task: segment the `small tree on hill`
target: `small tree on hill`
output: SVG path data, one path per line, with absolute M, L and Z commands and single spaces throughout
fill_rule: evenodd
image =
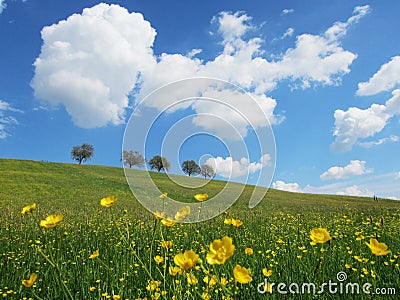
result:
M 124 150 L 122 156 L 123 163 L 125 166 L 129 166 L 129 168 L 133 168 L 131 167 L 136 166 L 140 168 L 143 168 L 146 161 L 145 160 L 143 156 L 137 151 L 131 151 L 133 150 L 128 151 Z
M 166 171 L 168 171 L 170 167 L 170 165 L 167 159 L 158 155 L 156 155 L 150 159 L 148 163 L 149 163 L 150 169 L 154 169 L 158 171 L 159 172 L 164 169 Z
M 189 176 L 190 176 L 193 174 L 199 174 L 200 172 L 200 168 L 197 163 L 193 160 L 187 160 L 182 163 L 182 171 Z
M 205 164 L 201 166 L 200 174 L 204 176 L 205 180 L 207 177 L 211 178 L 215 176 L 215 170 L 209 165 Z
M 93 157 L 94 153 L 94 147 L 91 145 L 85 143 L 80 146 L 74 146 L 71 151 L 71 158 L 76 161 L 80 164 L 83 162 L 85 162 Z

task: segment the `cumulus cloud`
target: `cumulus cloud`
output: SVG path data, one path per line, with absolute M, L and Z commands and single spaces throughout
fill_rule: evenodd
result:
M 330 194 L 352 196 L 356 196 L 371 197 L 375 194 L 367 188 L 356 185 L 347 186 L 329 185 L 321 186 L 317 187 L 308 185 L 303 188 L 296 182 L 288 183 L 279 180 L 272 183 L 272 188 L 285 191 L 292 192 L 302 193 L 321 194 Z
M 129 13 L 126 9 L 119 6 L 101 3 L 91 8 L 85 8 L 81 14 L 75 14 L 60 22 L 43 28 L 41 33 L 43 41 L 40 56 L 34 61 L 35 75 L 31 84 L 35 93 L 35 97 L 46 101 L 54 105 L 63 104 L 77 126 L 89 128 L 110 124 L 120 124 L 124 122 L 124 112 L 128 104 L 127 96 L 134 87 L 137 82 L 139 74 L 154 62 L 152 47 L 156 32 L 140 13 Z
M 366 161 L 355 160 L 351 160 L 349 164 L 343 167 L 337 166 L 332 167 L 330 168 L 320 176 L 321 180 L 340 179 L 342 179 L 360 175 L 371 173 L 372 173 L 374 169 L 366 168 Z
M 367 197 L 371 197 L 375 195 L 373 192 L 366 188 L 361 187 L 356 185 L 353 185 L 346 188 L 342 191 L 340 191 L 336 192 L 336 195 L 343 195 L 354 196 Z
M 10 114 L 17 112 L 21 113 L 22 111 L 19 110 L 12 107 L 9 103 L 2 100 L 0 100 L 0 139 L 4 139 L 11 135 L 9 128 L 10 126 L 17 125 L 18 123 L 17 119 L 13 116 Z
M 173 81 L 194 77 L 208 77 L 217 78 L 237 84 L 245 89 L 255 98 L 272 124 L 278 124 L 283 119 L 275 114 L 276 100 L 266 96 L 268 92 L 276 88 L 280 81 L 287 80 L 294 82 L 294 86 L 306 88 L 314 84 L 332 85 L 338 83 L 343 75 L 351 71 L 349 67 L 357 55 L 343 49 L 340 44 L 340 38 L 345 35 L 349 26 L 355 23 L 368 12 L 368 6 L 356 8 L 350 18 L 345 22 L 336 23 L 321 35 L 303 34 L 297 37 L 295 47 L 289 49 L 274 61 L 264 58 L 262 46 L 264 41 L 258 37 L 246 38 L 256 27 L 251 24 L 252 18 L 243 12 L 222 12 L 211 20 L 217 25 L 217 31 L 221 38 L 222 52 L 214 58 L 204 62 L 196 57 L 200 50 L 196 49 L 185 55 L 177 53 L 154 55 L 152 48 L 156 32 L 140 13 L 129 13 L 126 9 L 116 5 L 109 5 L 102 3 L 50 26 L 43 28 L 42 33 L 43 44 L 40 55 L 35 62 L 35 75 L 31 83 L 36 97 L 54 105 L 62 104 L 70 115 L 76 125 L 87 128 L 123 123 L 125 110 L 128 106 L 128 95 L 135 86 L 135 101 L 140 101 L 155 89 Z M 242 132 L 246 132 L 245 124 L 236 117 L 234 126 Z M 197 103 L 192 108 L 201 111 L 207 109 L 202 105 Z M 164 107 L 164 103 L 153 103 L 149 106 L 156 108 Z M 230 114 L 223 113 L 222 118 L 229 118 Z M 252 108 L 248 106 L 249 116 L 252 112 Z M 207 108 L 212 111 L 209 102 Z
M 387 63 L 383 64 L 379 70 L 370 78 L 368 82 L 362 82 L 358 84 L 357 95 L 363 96 L 367 96 L 376 94 L 383 91 L 388 91 L 392 89 L 400 86 L 400 56 L 395 56 Z
M 392 91 L 392 97 L 383 105 L 377 104 L 373 104 L 368 108 L 364 110 L 356 107 L 351 107 L 346 111 L 340 110 L 336 110 L 334 114 L 335 122 L 335 128 L 333 134 L 336 138 L 333 144 L 331 145 L 334 150 L 342 152 L 351 150 L 354 144 L 358 142 L 359 140 L 374 136 L 377 133 L 381 132 L 385 127 L 393 116 L 400 114 L 400 90 L 399 89 Z
M 302 192 L 302 191 L 298 183 L 294 182 L 295 183 L 286 183 L 283 181 L 282 181 L 279 180 L 272 183 L 272 188 L 285 191 L 294 192 Z
M 222 158 L 222 157 L 213 158 L 209 158 L 206 163 L 214 168 L 219 176 L 227 178 L 234 178 L 244 176 L 255 173 L 259 171 L 263 168 L 269 165 L 271 158 L 269 154 L 264 154 L 258 162 L 250 162 L 248 158 L 242 157 L 238 162 L 231 157 Z

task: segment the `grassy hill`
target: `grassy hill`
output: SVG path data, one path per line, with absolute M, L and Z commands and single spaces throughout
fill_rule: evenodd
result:
M 127 209 L 131 214 L 149 217 L 150 215 L 137 201 L 129 188 L 122 168 L 88 165 L 82 165 L 21 160 L 0 159 L 0 211 L 12 214 L 15 209 L 36 201 L 42 208 L 49 212 L 61 209 L 65 212 L 73 211 L 76 216 L 76 208 L 80 214 L 86 214 L 101 198 L 111 195 L 115 195 L 120 203 L 120 209 Z M 264 198 L 258 206 L 250 211 L 256 213 L 277 210 L 295 213 L 299 211 L 339 211 L 346 205 L 367 213 L 371 213 L 377 210 L 388 210 L 400 208 L 400 201 L 387 200 L 381 199 L 376 203 L 370 198 L 329 195 L 322 195 L 295 193 L 269 189 Z M 208 183 L 202 178 L 180 178 L 188 183 L 200 182 L 196 185 L 206 184 L 198 188 L 187 188 L 177 185 L 165 174 L 152 172 L 151 176 L 155 183 L 162 192 L 168 192 L 171 198 L 184 202 L 196 201 L 192 199 L 195 193 L 208 193 L 211 197 L 221 191 L 227 183 L 223 181 L 213 180 Z M 232 210 L 248 210 L 248 201 L 254 186 L 245 186 L 242 193 Z M 138 181 L 138 187 L 146 172 L 141 170 L 131 170 L 133 177 L 132 182 Z
M 347 278 L 340 283 L 358 284 L 361 288 L 365 283 L 370 283 L 372 293 L 378 288 L 387 288 L 384 299 L 398 299 L 400 280 L 400 202 L 381 199 L 377 202 L 370 198 L 292 193 L 269 189 L 259 205 L 252 209 L 247 208 L 254 186 L 234 185 L 243 188 L 239 198 L 230 209 L 221 215 L 208 221 L 192 224 L 167 223 L 156 219 L 136 200 L 128 185 L 122 168 L 98 166 L 0 159 L 0 274 L 0 295 L 6 299 L 180 299 L 283 299 L 275 287 L 270 294 L 261 294 L 258 289 L 261 283 L 305 283 L 315 283 L 316 291 L 329 281 L 338 282 L 339 274 Z M 149 173 L 152 179 L 161 192 L 167 192 L 170 197 L 183 202 L 192 202 L 194 193 L 207 193 L 211 196 L 216 195 L 226 187 L 226 182 L 214 180 L 209 182 L 199 178 L 177 177 L 159 173 Z M 285 294 L 285 299 L 372 299 L 370 294 L 333 294 L 325 289 L 322 294 L 310 293 Z M 133 169 L 129 174 L 134 192 L 146 192 L 145 181 L 148 172 Z M 50 229 L 39 226 L 39 222 L 51 214 L 63 214 L 63 220 Z M 101 207 L 99 199 L 112 195 L 118 199 L 111 208 Z M 311 244 L 311 230 L 326 230 L 317 244 Z M 20 284 L 32 274 L 37 274 L 36 282 L 29 288 Z M 21 214 L 21 208 L 32 203 L 38 204 L 31 214 Z M 211 264 L 208 258 L 210 254 L 219 259 L 219 264 Z M 372 238 L 379 243 L 372 252 L 369 246 Z M 187 188 L 177 185 L 175 181 L 198 188 Z M 154 203 L 164 203 L 154 193 Z M 186 256 L 182 254 L 190 250 L 194 251 Z M 228 193 L 226 198 L 235 197 Z

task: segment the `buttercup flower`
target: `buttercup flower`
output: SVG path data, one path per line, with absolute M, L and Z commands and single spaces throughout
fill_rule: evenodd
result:
M 162 257 L 158 255 L 154 257 L 155 262 L 158 264 L 162 263 L 164 261 L 163 257 Z
M 262 269 L 262 271 L 264 276 L 269 277 L 272 275 L 273 271 L 271 270 L 267 270 L 267 268 L 266 268 Z
M 91 259 L 97 258 L 99 255 L 99 250 L 97 250 L 93 252 L 89 257 Z
M 169 193 L 164 193 L 160 195 L 159 198 L 162 199 L 166 198 L 168 194 Z
M 28 214 L 35 210 L 36 208 L 36 203 L 33 203 L 33 204 L 26 206 L 22 209 L 21 214 Z
M 113 196 L 108 196 L 110 197 L 102 198 L 100 202 L 101 206 L 107 207 L 108 208 L 114 205 L 114 204 L 116 200 L 117 199 Z
M 183 271 L 182 270 L 182 269 L 178 267 L 174 267 L 170 266 L 169 269 L 169 274 L 172 276 L 174 276 L 178 274 L 181 275 Z
M 252 255 L 253 253 L 253 252 L 252 248 L 246 248 L 245 250 L 245 254 L 248 255 Z
M 37 274 L 33 273 L 34 274 L 31 274 L 29 279 L 27 280 L 22 280 L 22 285 L 27 288 L 33 287 L 32 286 L 35 282 L 37 278 Z
M 226 236 L 221 239 L 220 241 L 219 239 L 215 240 L 210 245 L 210 252 L 206 255 L 206 259 L 209 264 L 224 264 L 228 258 L 229 259 L 233 254 L 235 249 L 235 247 L 232 243 L 232 238 Z
M 204 193 L 205 194 L 196 194 L 194 197 L 197 201 L 202 202 L 208 199 L 208 194 Z
M 176 221 L 175 221 L 170 218 L 166 218 L 168 219 L 162 219 L 161 222 L 163 225 L 170 227 L 176 224 Z
M 311 230 L 310 235 L 312 242 L 310 242 L 311 245 L 315 245 L 318 243 L 325 243 L 331 240 L 332 239 L 329 233 L 326 228 L 315 228 Z
M 172 247 L 173 243 L 172 241 L 161 241 L 160 243 L 163 248 L 168 249 Z
M 232 223 L 232 219 L 225 219 L 224 222 L 224 224 L 231 225 Z
M 190 206 L 187 206 L 180 208 L 175 215 L 175 220 L 179 221 L 184 219 L 190 215 L 190 210 L 191 212 Z
M 47 217 L 46 218 L 45 220 L 41 220 L 40 222 L 40 226 L 47 228 L 51 228 L 57 226 L 63 219 L 63 215 L 61 214 L 57 215 L 51 215 Z
M 389 254 L 390 252 L 387 245 L 383 243 L 378 242 L 375 238 L 371 238 L 370 241 L 370 243 L 365 242 L 366 245 L 371 249 L 372 253 L 378 256 L 381 256 Z
M 194 285 L 198 283 L 198 279 L 195 277 L 196 276 L 190 273 L 186 273 L 186 275 L 188 283 Z
M 154 214 L 154 216 L 157 220 L 161 220 L 165 217 L 166 213 L 167 212 L 154 212 L 153 216 Z
M 236 219 L 232 219 L 231 222 L 232 225 L 236 227 L 238 227 L 244 224 L 243 223 L 241 220 Z
M 175 255 L 174 260 L 175 264 L 184 270 L 187 270 L 192 268 L 197 262 L 199 258 L 199 257 L 195 252 L 191 250 L 188 250 L 183 253 L 182 253 Z
M 236 265 L 236 266 L 233 271 L 235 280 L 240 283 L 243 284 L 244 284 L 248 283 L 252 281 L 252 277 L 250 276 L 249 272 L 246 268 L 239 266 L 241 265 Z

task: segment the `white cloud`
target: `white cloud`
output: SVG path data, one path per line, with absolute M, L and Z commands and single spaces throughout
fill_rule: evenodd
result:
M 347 151 L 351 150 L 353 145 L 358 142 L 358 140 L 370 137 L 382 131 L 394 115 L 400 114 L 400 90 L 394 90 L 392 93 L 392 97 L 384 104 L 386 105 L 373 104 L 368 108 L 363 110 L 356 107 L 351 107 L 346 111 L 340 110 L 336 110 L 334 114 L 335 120 L 335 128 L 333 134 L 336 138 L 333 144 L 331 145 L 334 150 L 339 151 Z
M 212 19 L 217 24 L 223 49 L 221 53 L 209 61 L 203 61 L 195 57 L 199 50 L 195 49 L 186 55 L 161 53 L 157 58 L 153 53 L 152 48 L 156 32 L 140 13 L 130 13 L 125 9 L 117 5 L 99 4 L 56 24 L 43 28 L 42 32 L 43 44 L 40 55 L 35 62 L 35 75 L 32 82 L 36 97 L 54 105 L 63 104 L 76 125 L 87 128 L 123 123 L 125 110 L 128 106 L 128 95 L 136 85 L 135 98 L 138 102 L 157 88 L 173 81 L 194 77 L 210 77 L 229 81 L 246 89 L 256 100 L 271 123 L 276 124 L 283 120 L 274 113 L 276 101 L 266 95 L 283 80 L 290 80 L 304 89 L 314 84 L 334 85 L 338 83 L 343 75 L 351 71 L 349 67 L 357 55 L 343 49 L 340 45 L 340 39 L 346 32 L 349 26 L 366 14 L 367 9 L 355 9 L 352 16 L 345 23 L 336 23 L 321 35 L 303 34 L 297 37 L 295 48 L 288 49 L 278 60 L 270 61 L 263 57 L 263 40 L 257 37 L 245 39 L 245 35 L 256 29 L 251 23 L 251 17 L 242 12 L 222 12 Z M 242 132 L 246 132 L 245 123 L 235 117 L 232 124 Z M 193 109 L 213 111 L 213 107 L 208 103 L 206 108 L 198 103 Z M 147 103 L 152 107 L 159 109 L 164 107 L 164 102 Z M 249 116 L 260 107 L 246 107 Z M 231 118 L 231 113 L 222 112 L 221 118 Z
M 342 179 L 360 175 L 371 173 L 372 173 L 374 169 L 366 168 L 366 163 L 365 161 L 355 160 L 351 160 L 349 164 L 343 167 L 337 166 L 332 167 L 330 168 L 320 176 L 321 180 L 340 179 Z
M 244 176 L 255 173 L 259 171 L 268 165 L 271 159 L 270 154 L 264 154 L 258 162 L 250 162 L 248 158 L 242 157 L 238 162 L 231 157 L 226 157 L 225 159 L 221 157 L 213 158 L 208 159 L 205 164 L 212 166 L 216 170 L 216 174 L 222 177 L 229 178 L 234 178 Z
M 281 38 L 282 39 L 286 38 L 287 37 L 291 37 L 294 33 L 294 29 L 292 28 L 288 28 L 285 32 Z
M 5 0 L 0 0 L 0 15 L 7 6 L 7 3 L 6 5 Z
M 282 15 L 284 15 L 294 13 L 294 9 L 283 9 L 282 11 Z
M 17 125 L 18 123 L 17 119 L 9 114 L 17 112 L 21 113 L 22 111 L 19 110 L 14 108 L 7 102 L 0 100 L 0 139 L 4 139 L 11 135 L 9 131 L 9 127 L 13 125 Z
M 154 62 L 152 47 L 156 33 L 149 22 L 145 21 L 141 13 L 129 13 L 126 9 L 116 5 L 109 5 L 102 3 L 91 8 L 84 9 L 82 14 L 75 14 L 60 22 L 43 28 L 41 33 L 43 41 L 40 55 L 34 63 L 35 69 L 35 75 L 31 84 L 34 89 L 35 97 L 44 100 L 54 105 L 63 104 L 77 126 L 91 128 L 111 124 L 120 124 L 124 122 L 124 112 L 128 104 L 127 96 L 137 82 L 138 75 Z
M 365 148 L 370 148 L 373 146 L 380 145 L 389 142 L 398 142 L 400 141 L 400 137 L 395 135 L 391 135 L 391 136 L 379 139 L 374 141 L 362 142 L 358 142 L 358 145 Z
M 382 65 L 378 72 L 377 72 L 370 78 L 368 82 L 362 82 L 358 84 L 357 95 L 363 96 L 367 96 L 376 94 L 383 91 L 388 91 L 396 87 L 400 87 L 400 56 L 395 56 L 387 63 Z
M 272 183 L 272 188 L 285 191 L 294 192 L 302 192 L 298 183 L 286 183 L 283 181 L 279 181 L 279 180 Z
M 366 188 L 363 188 L 356 185 L 354 185 L 346 188 L 342 191 L 336 192 L 336 195 L 343 195 L 354 196 L 371 197 L 375 195 L 373 192 Z
M 400 179 L 400 172 L 397 172 L 395 175 L 395 179 Z
M 233 14 L 229 12 L 221 12 L 218 16 L 213 18 L 212 22 L 218 22 L 218 31 L 223 38 L 223 44 L 234 42 L 241 38 L 244 34 L 253 27 L 248 23 L 251 21 L 251 17 L 250 17 L 244 13 L 236 12 Z

